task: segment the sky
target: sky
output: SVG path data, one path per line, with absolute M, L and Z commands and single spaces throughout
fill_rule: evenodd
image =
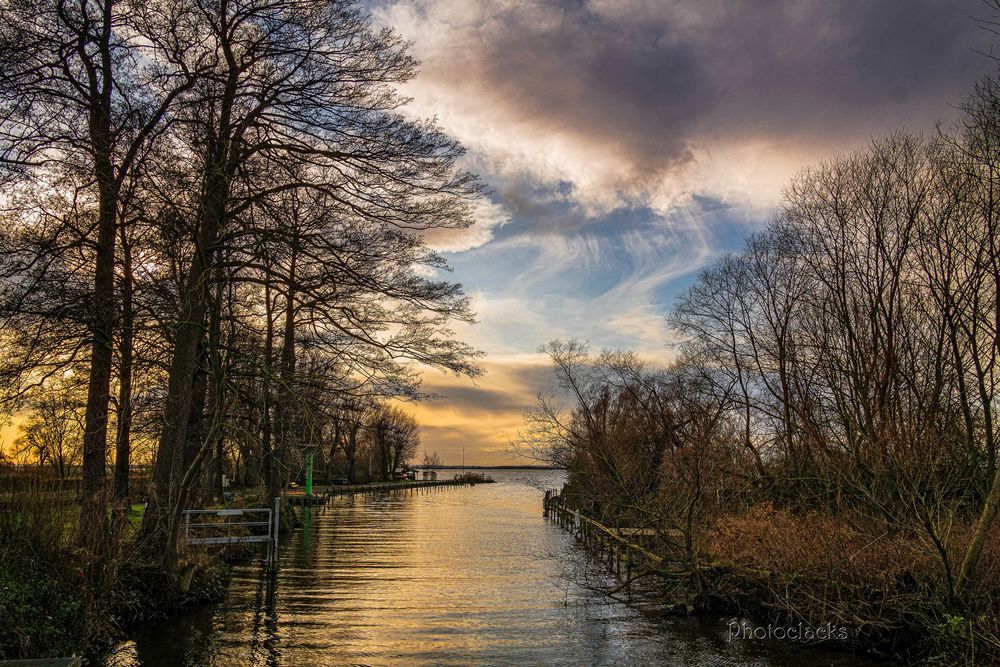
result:
M 393 28 L 412 43 L 411 53 L 421 61 L 420 74 L 402 89 L 412 100 L 405 113 L 432 118 L 468 148 L 465 166 L 479 174 L 492 192 L 478 207 L 475 227 L 429 238 L 454 267 L 448 278 L 464 285 L 480 321 L 458 335 L 486 352 L 485 376 L 475 381 L 429 371 L 424 387 L 445 397 L 409 408 L 421 421 L 424 450 L 437 452 L 446 464 L 475 464 L 512 464 L 510 442 L 521 426 L 521 416 L 551 381 L 546 358 L 536 350 L 548 340 L 575 337 L 599 348 L 631 349 L 651 360 L 668 363 L 673 351 L 664 318 L 676 296 L 719 254 L 739 249 L 747 235 L 767 224 L 789 179 L 809 164 L 857 149 L 875 136 L 903 128 L 933 134 L 937 122 L 949 122 L 976 80 L 998 66 L 984 55 L 996 38 L 975 20 L 995 18 L 983 0 L 774 1 L 672 0 L 373 0 L 369 4 L 375 23 Z
M 510 441 L 521 427 L 521 416 L 551 380 L 546 358 L 536 350 L 550 339 L 575 337 L 599 348 L 630 349 L 655 362 L 669 362 L 672 342 L 664 318 L 674 299 L 718 254 L 739 249 L 747 235 L 767 224 L 790 177 L 810 163 L 858 148 L 873 137 L 902 127 L 932 133 L 937 122 L 950 120 L 977 78 L 996 69 L 997 63 L 982 55 L 997 39 L 973 20 L 995 18 L 983 0 L 685 0 L 367 0 L 374 22 L 394 29 L 412 43 L 411 53 L 422 62 L 419 75 L 402 89 L 412 100 L 405 112 L 417 118 L 431 117 L 469 149 L 463 165 L 479 174 L 492 192 L 477 208 L 477 225 L 429 238 L 454 267 L 448 278 L 464 285 L 480 322 L 457 330 L 460 337 L 486 352 L 486 375 L 476 381 L 427 371 L 424 388 L 444 398 L 408 407 L 420 420 L 425 451 L 436 451 L 446 464 L 472 464 L 511 464 Z M 15 435 L 8 426 L 0 435 L 8 443 Z

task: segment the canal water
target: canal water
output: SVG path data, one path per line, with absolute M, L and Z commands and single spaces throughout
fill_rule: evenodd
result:
M 259 562 L 235 566 L 228 598 L 162 623 L 148 625 L 114 648 L 104 663 L 105 667 L 243 666 L 391 665 L 831 665 L 880 664 L 845 655 L 772 642 L 731 640 L 727 619 L 683 619 L 666 616 L 649 604 L 620 602 L 595 591 L 583 577 L 585 557 L 570 535 L 541 516 L 542 489 L 561 485 L 558 471 L 484 471 L 498 483 L 465 487 L 447 487 L 400 495 L 338 499 L 330 508 L 311 510 L 307 527 L 284 538 L 277 577 L 269 583 Z

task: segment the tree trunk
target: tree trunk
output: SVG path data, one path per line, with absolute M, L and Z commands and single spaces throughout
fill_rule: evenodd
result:
M 96 46 L 99 52 L 101 79 L 92 78 L 90 84 L 89 137 L 94 150 L 94 174 L 98 189 L 98 211 L 94 287 L 90 326 L 92 337 L 90 367 L 83 442 L 82 479 L 83 504 L 80 521 L 80 533 L 96 550 L 109 529 L 106 503 L 106 456 L 108 411 L 113 363 L 113 334 L 115 322 L 114 277 L 116 223 L 118 188 L 113 160 L 113 140 L 111 128 L 112 93 L 111 70 L 111 39 L 113 2 L 108 0 L 105 4 Z
M 345 449 L 345 455 L 347 466 L 347 478 L 349 482 L 353 484 L 357 482 L 357 471 L 356 467 L 357 459 L 357 436 L 360 429 L 360 424 L 353 420 L 348 431 Z
M 98 536 L 107 532 L 106 492 L 106 459 L 108 411 L 113 363 L 112 338 L 115 318 L 114 295 L 114 275 L 115 231 L 114 197 L 107 186 L 101 185 L 101 212 L 99 216 L 96 265 L 93 300 L 91 357 L 83 443 L 82 478 L 83 504 L 80 529 L 82 535 Z
M 186 471 L 181 468 L 187 436 L 187 429 L 194 400 L 194 384 L 199 351 L 211 302 L 210 279 L 218 242 L 226 215 L 232 176 L 236 166 L 233 154 L 237 140 L 233 138 L 232 115 L 238 83 L 238 73 L 231 53 L 227 49 L 226 54 L 230 71 L 219 103 L 217 124 L 209 128 L 198 230 L 194 252 L 183 290 L 168 379 L 168 390 L 152 483 L 152 492 L 143 523 L 142 540 L 149 553 L 158 557 L 168 574 L 176 571 L 178 527 L 192 472 L 190 466 Z
M 114 472 L 114 493 L 116 501 L 120 504 L 124 504 L 128 501 L 130 464 L 130 436 L 132 416 L 132 383 L 134 320 L 133 303 L 133 282 L 131 249 L 123 226 L 121 232 L 123 259 L 123 269 L 121 293 L 122 307 L 122 316 L 120 338 L 119 391 L 116 440 L 116 454 Z
M 334 434 L 332 443 L 330 448 L 326 455 L 324 483 L 328 485 L 331 483 L 332 462 L 336 454 L 337 449 L 341 446 L 342 432 L 342 424 L 340 418 L 334 419 Z
M 265 488 L 269 495 L 272 488 L 272 479 L 276 474 L 277 470 L 274 462 L 273 439 L 273 427 L 271 417 L 271 376 L 273 368 L 274 326 L 274 315 L 270 279 L 265 284 L 265 306 L 266 326 L 264 346 L 264 367 L 262 387 L 262 431 L 261 435 L 263 466 Z M 272 494 L 267 498 L 274 498 Z
M 286 462 L 288 453 L 293 445 L 294 433 L 294 381 L 296 360 L 295 355 L 295 303 L 296 255 L 293 247 L 291 257 L 288 278 L 286 285 L 284 321 L 281 360 L 281 391 L 283 396 L 277 413 L 279 417 L 278 439 L 274 456 L 276 469 L 270 481 L 268 498 L 278 497 L 286 482 L 287 470 Z
M 203 339 L 198 346 L 198 360 L 192 388 L 192 400 L 186 432 L 181 469 L 187 471 L 198 458 L 202 448 L 210 434 L 207 425 L 212 417 L 206 414 L 210 381 L 210 373 L 208 367 L 208 343 Z M 202 507 L 205 503 L 207 489 L 202 486 L 193 486 L 194 493 L 188 492 L 188 501 L 181 504 Z
M 962 563 L 956 582 L 956 592 L 960 597 L 964 592 L 968 582 L 973 576 L 981 556 L 984 543 L 1000 509 L 1000 469 L 997 469 L 992 481 L 992 485 L 981 514 L 976 526 L 974 534 Z
M 210 432 L 212 460 L 206 472 L 208 477 L 205 489 L 206 495 L 217 500 L 221 500 L 223 491 L 222 483 L 225 416 L 226 390 L 224 362 L 222 355 L 221 333 L 222 303 L 224 285 L 224 277 L 220 270 L 216 276 L 215 294 L 210 317 L 207 357 L 210 367 L 208 391 L 211 419 L 216 426 Z
M 188 427 L 195 398 L 195 381 L 199 352 L 211 299 L 208 285 L 212 261 L 212 250 L 217 242 L 223 221 L 229 182 L 228 177 L 219 166 L 210 171 L 206 184 L 206 207 L 188 277 L 185 284 L 175 337 L 175 347 L 170 366 L 167 397 L 152 484 L 152 492 L 143 523 L 142 536 L 149 553 L 157 555 L 168 571 L 173 571 L 177 558 L 177 530 L 179 518 L 183 508 L 179 503 L 187 495 L 182 487 L 184 454 L 188 440 Z

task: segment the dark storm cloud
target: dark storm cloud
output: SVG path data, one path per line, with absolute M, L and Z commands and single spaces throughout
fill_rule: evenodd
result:
M 481 410 L 485 406 L 489 406 L 489 411 L 506 411 L 519 412 L 534 406 L 534 394 L 524 392 L 522 387 L 516 387 L 514 391 L 491 389 L 483 387 L 468 387 L 450 386 L 441 390 L 442 397 L 446 400 L 449 407 L 465 410 Z
M 902 0 L 835 2 L 720 1 L 678 2 L 496 1 L 480 5 L 476 18 L 439 26 L 436 21 L 467 11 L 468 0 L 436 0 L 411 4 L 405 0 L 397 5 L 414 7 L 426 30 L 440 29 L 437 47 L 425 67 L 425 76 L 480 88 L 481 93 L 544 130 L 575 133 L 629 156 L 637 178 L 689 160 L 692 147 L 703 138 L 775 137 L 784 139 L 857 137 L 886 129 L 885 122 L 927 125 L 946 112 L 945 101 L 959 101 L 975 78 L 993 65 L 972 49 L 989 47 L 989 36 L 971 17 L 988 15 L 988 7 L 978 0 Z

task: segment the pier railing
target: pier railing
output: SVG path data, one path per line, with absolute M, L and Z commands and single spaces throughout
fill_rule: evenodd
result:
M 479 475 L 456 476 L 453 480 L 431 480 L 380 482 L 338 486 L 331 486 L 324 492 L 327 496 L 358 495 L 392 492 L 404 492 L 435 487 L 462 486 L 472 486 L 483 483 L 492 483 L 493 479 Z

